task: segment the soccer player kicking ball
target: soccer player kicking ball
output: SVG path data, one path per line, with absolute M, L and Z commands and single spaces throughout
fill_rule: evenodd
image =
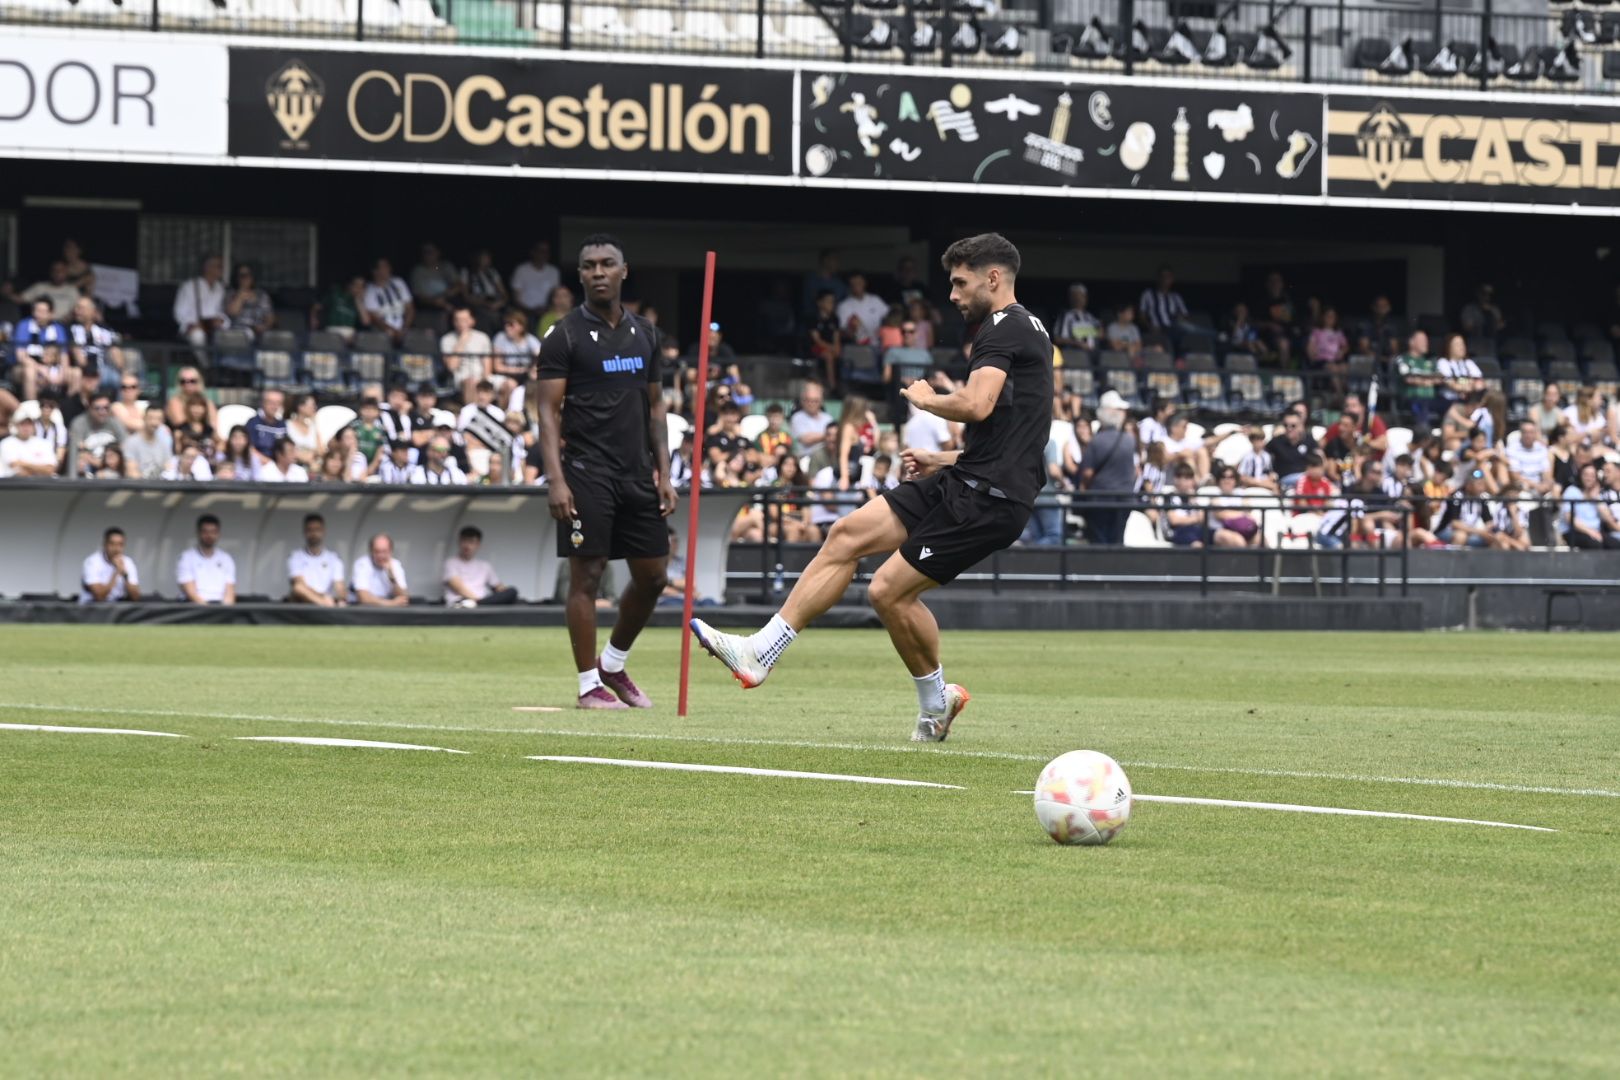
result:
M 558 521 L 558 549 L 571 568 L 566 616 L 579 683 L 578 707 L 593 709 L 651 708 L 652 703 L 625 671 L 627 656 L 667 584 L 668 536 L 664 519 L 674 511 L 677 499 L 667 469 L 665 408 L 661 394 L 657 335 L 651 324 L 622 308 L 621 291 L 628 272 L 621 243 L 609 235 L 587 236 L 579 252 L 579 272 L 586 302 L 558 320 L 543 338 L 536 388 L 542 453 L 552 517 Z M 620 599 L 617 620 L 606 649 L 597 657 L 595 602 L 607 561 L 627 558 L 631 580 Z
M 1043 324 L 1015 301 L 1014 289 L 1021 258 L 1013 244 L 995 233 L 958 240 L 944 253 L 942 264 L 950 276 L 951 299 L 973 328 L 970 375 L 964 388 L 941 396 L 925 381 L 917 380 L 901 392 L 915 407 L 966 426 L 962 451 L 904 450 L 906 482 L 837 522 L 778 613 L 763 630 L 750 636 L 723 634 L 697 619 L 690 626 L 703 647 L 727 666 L 745 689 L 759 686 L 798 634 L 842 597 L 864 556 L 893 552 L 872 578 L 868 595 L 916 685 L 920 709 L 912 741 L 943 741 L 970 697 L 963 687 L 943 681 L 938 623 L 920 599 L 927 590 L 947 583 L 987 556 L 1012 544 L 1022 533 L 1045 478 L 1044 452 L 1049 436 L 1053 393 L 1052 344 Z

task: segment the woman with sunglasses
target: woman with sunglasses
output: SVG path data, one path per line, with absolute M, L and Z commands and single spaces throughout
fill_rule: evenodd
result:
M 135 432 L 141 430 L 146 406 L 140 401 L 141 383 L 135 376 L 125 374 L 121 378 L 118 388 L 118 394 L 111 406 L 111 414 L 122 423 L 128 431 Z
M 172 428 L 179 428 L 187 424 L 187 406 L 190 398 L 194 395 L 203 399 L 206 405 L 206 421 L 211 431 L 216 422 L 216 406 L 205 394 L 206 389 L 199 369 L 193 366 L 187 366 L 180 369 L 176 378 L 175 389 L 165 405 L 165 419 Z

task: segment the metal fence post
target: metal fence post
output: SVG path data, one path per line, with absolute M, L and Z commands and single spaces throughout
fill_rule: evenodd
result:
M 1489 52 L 1490 44 L 1495 37 L 1493 4 L 1492 0 L 1484 0 L 1481 17 L 1480 52 L 1478 59 L 1480 67 L 1480 90 L 1488 90 L 1490 82 L 1490 57 Z
M 150 29 L 154 32 L 159 31 L 161 26 L 160 11 L 160 0 L 152 0 L 151 13 L 151 22 Z
M 766 56 L 765 47 L 765 32 L 767 13 L 765 0 L 757 0 L 756 7 L 756 58 L 762 59 Z
M 1313 17 L 1314 8 L 1307 6 L 1303 8 L 1304 20 L 1304 38 L 1302 46 L 1304 53 L 1304 58 L 1302 68 L 1302 80 L 1306 83 L 1313 83 L 1313 54 L 1314 50 Z
M 853 56 L 853 42 L 852 38 L 853 22 L 853 4 L 846 4 L 839 19 L 840 25 L 840 35 L 842 39 L 842 58 L 846 64 L 852 62 Z
M 568 50 L 572 48 L 571 32 L 573 0 L 562 0 L 561 49 Z
M 364 33 L 364 0 L 357 0 L 356 9 L 356 35 L 355 40 L 362 43 L 365 40 Z
M 1123 38 L 1124 54 L 1124 72 L 1128 77 L 1134 74 L 1133 24 L 1135 20 L 1134 0 L 1120 0 L 1120 32 Z

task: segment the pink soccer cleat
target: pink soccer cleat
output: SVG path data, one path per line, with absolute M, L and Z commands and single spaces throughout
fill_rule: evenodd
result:
M 598 672 L 604 686 L 610 690 L 624 706 L 643 709 L 652 708 L 653 704 L 649 697 L 638 687 L 625 671 L 611 673 L 601 669 L 598 657 Z
M 578 698 L 577 707 L 581 709 L 598 709 L 621 710 L 629 707 L 604 686 L 596 686 Z

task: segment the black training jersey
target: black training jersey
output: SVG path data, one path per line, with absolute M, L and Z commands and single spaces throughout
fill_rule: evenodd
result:
M 1014 304 L 987 317 L 972 340 L 970 371 L 990 366 L 1008 373 L 1005 384 L 991 414 L 984 421 L 965 424 L 963 450 L 955 466 L 958 472 L 987 486 L 1008 499 L 1030 507 L 1046 481 L 1045 451 L 1051 428 L 1053 393 L 1053 346 L 1045 326 L 1021 305 Z
M 561 318 L 549 329 L 541 343 L 538 379 L 567 379 L 562 419 L 565 458 L 608 466 L 632 466 L 651 469 L 654 463 L 648 443 L 650 410 L 649 385 L 656 388 L 661 379 L 656 329 L 642 318 L 626 311 L 616 329 L 582 305 Z

